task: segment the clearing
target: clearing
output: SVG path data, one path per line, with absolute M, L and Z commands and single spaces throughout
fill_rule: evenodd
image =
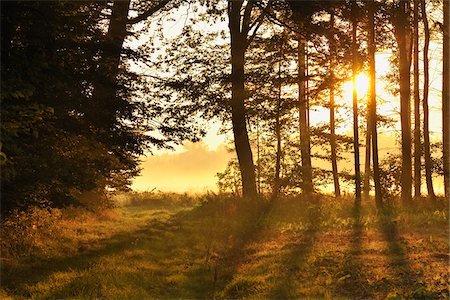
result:
M 329 299 L 344 298 L 449 298 L 448 207 L 422 204 L 409 209 L 391 208 L 383 214 L 377 214 L 372 204 L 364 203 L 360 209 L 355 209 L 351 200 L 337 200 L 321 196 L 308 199 L 297 197 L 280 199 L 267 209 L 257 209 L 250 203 L 242 203 L 230 197 L 207 195 L 190 207 L 161 207 L 144 203 L 116 208 L 113 217 L 80 222 L 73 220 L 70 226 L 59 220 L 61 228 L 70 227 L 72 231 L 62 234 L 58 242 L 42 253 L 3 261 L 0 295 L 4 298 L 104 298 L 108 299 L 177 298 L 189 299 L 220 298 L 234 299 L 241 298 L 262 299 L 323 298 Z

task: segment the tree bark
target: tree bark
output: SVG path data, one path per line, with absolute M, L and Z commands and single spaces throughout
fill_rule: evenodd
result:
M 395 35 L 397 40 L 399 53 L 400 92 L 400 110 L 401 124 L 402 146 L 402 153 L 401 196 L 403 203 L 407 204 L 407 203 L 411 202 L 412 186 L 412 171 L 411 148 L 412 144 L 411 140 L 411 110 L 410 87 L 410 70 L 411 58 L 410 45 L 411 35 L 409 21 L 409 5 L 407 1 L 401 0 L 398 7 L 397 6 L 394 22 Z
M 335 197 L 340 197 L 340 188 L 338 171 L 337 162 L 337 150 L 335 128 L 335 91 L 334 87 L 335 83 L 334 72 L 334 59 L 335 51 L 334 28 L 334 14 L 331 14 L 330 26 L 331 32 L 331 38 L 329 39 L 330 49 L 330 80 L 331 78 L 330 87 L 330 102 L 329 106 L 330 112 L 330 136 L 331 156 L 332 170 L 334 187 Z
M 420 106 L 419 83 L 419 33 L 418 28 L 419 0 L 414 0 L 414 21 L 413 26 L 414 30 L 413 35 L 413 45 L 414 49 L 413 58 L 414 89 L 414 196 L 417 200 L 421 195 L 421 158 L 422 154 L 421 139 L 421 134 L 420 130 L 421 126 L 420 119 Z
M 375 4 L 372 2 L 368 4 L 369 6 L 369 10 L 368 15 L 369 19 L 368 34 L 368 52 L 369 62 L 370 84 L 370 115 L 372 135 L 372 139 L 373 167 L 374 173 L 375 195 L 376 204 L 378 209 L 381 209 L 383 206 L 383 202 L 381 192 L 380 175 L 378 153 L 377 127 L 376 106 L 376 80 L 375 57 L 376 48 L 375 39 Z
M 360 166 L 359 147 L 358 114 L 358 98 L 356 84 L 356 78 L 358 70 L 357 47 L 357 19 L 356 2 L 352 2 L 352 71 L 353 93 L 353 131 L 354 139 L 353 143 L 354 151 L 354 157 L 355 179 L 355 202 L 360 204 L 361 200 L 361 181 Z
M 370 116 L 371 115 L 370 110 L 370 104 L 368 103 L 366 111 L 366 133 L 365 140 L 366 138 L 365 148 L 365 158 L 364 179 L 363 185 L 364 191 L 364 198 L 367 199 L 369 198 L 370 191 L 371 163 L 371 124 L 372 124 Z
M 256 131 L 257 139 L 257 190 L 258 196 L 261 196 L 261 175 L 260 148 L 260 142 L 259 123 L 259 117 L 257 117 Z
M 428 196 L 431 200 L 435 200 L 435 196 L 432 179 L 432 163 L 430 146 L 429 125 L 429 110 L 428 106 L 429 86 L 429 64 L 428 55 L 430 40 L 430 33 L 427 15 L 426 11 L 426 7 L 425 0 L 421 0 L 422 12 L 422 18 L 424 26 L 425 40 L 423 58 L 424 62 L 424 77 L 423 100 L 424 125 L 423 123 L 424 144 L 425 168 L 426 181 Z
M 246 95 L 245 94 L 244 83 L 245 79 L 244 74 L 244 59 L 247 46 L 247 32 L 241 32 L 241 15 L 240 13 L 243 2 L 239 1 L 235 1 L 229 0 L 228 4 L 229 24 L 231 39 L 231 54 L 232 72 L 231 76 L 232 88 L 231 108 L 234 139 L 235 147 L 238 159 L 242 180 L 243 197 L 249 199 L 255 199 L 257 196 L 257 192 L 254 167 L 252 153 L 249 141 L 246 120 L 246 113 L 244 103 Z
M 113 127 L 117 116 L 113 110 L 116 106 L 110 104 L 119 100 L 116 98 L 117 86 L 117 76 L 119 73 L 120 57 L 124 41 L 127 35 L 127 22 L 130 0 L 125 1 L 113 1 L 112 13 L 102 53 L 102 58 L 100 62 L 99 70 L 100 80 L 97 81 L 93 92 L 94 105 L 95 109 L 92 109 L 87 115 L 89 121 L 101 128 L 105 126 Z
M 275 123 L 276 141 L 276 158 L 274 182 L 274 186 L 272 194 L 272 199 L 277 199 L 280 189 L 280 181 L 281 159 L 281 124 L 280 120 L 281 106 L 281 80 L 280 76 L 281 70 L 281 61 L 278 66 L 279 68 L 279 76 L 278 80 L 279 80 L 277 100 L 276 107 L 276 113 L 275 117 L 276 125 Z
M 304 193 L 311 193 L 313 190 L 311 157 L 310 152 L 310 135 L 307 115 L 308 115 L 306 83 L 306 45 L 305 40 L 300 34 L 297 35 L 298 45 L 298 55 L 297 59 L 298 67 L 298 87 L 299 91 L 298 98 L 299 120 L 300 142 L 300 147 L 302 162 L 302 179 L 303 183 L 302 185 Z M 300 23 L 300 28 L 304 27 Z
M 450 55 L 450 19 L 449 21 L 450 9 L 449 0 L 443 0 L 443 12 L 444 16 L 443 25 L 443 56 L 442 99 L 442 105 L 443 129 L 442 133 L 443 137 L 443 159 L 444 181 L 444 187 L 446 200 L 450 198 L 450 61 L 449 63 Z

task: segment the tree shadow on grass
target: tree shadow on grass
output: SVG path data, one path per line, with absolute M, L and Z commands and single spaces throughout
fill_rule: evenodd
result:
M 279 268 L 278 276 L 274 280 L 274 284 L 266 296 L 270 299 L 293 299 L 301 297 L 299 294 L 297 289 L 302 282 L 301 273 L 309 273 L 308 266 L 308 258 L 312 251 L 315 241 L 317 235 L 321 226 L 320 222 L 321 216 L 320 206 L 314 204 L 309 206 L 307 214 L 308 220 L 306 229 L 301 232 L 301 236 L 297 238 L 294 238 L 295 242 L 290 243 L 284 246 L 287 253 L 282 258 Z
M 110 255 L 121 253 L 130 248 L 135 246 L 139 240 L 145 238 L 149 233 L 154 234 L 171 226 L 172 220 L 176 218 L 176 214 L 166 222 L 157 219 L 150 222 L 147 226 L 131 232 L 121 233 L 116 234 L 107 239 L 101 241 L 101 246 L 93 249 L 80 249 L 80 253 L 74 255 L 57 258 L 43 259 L 37 262 L 27 263 L 23 263 L 17 266 L 12 266 L 4 271 L 2 282 L 2 286 L 6 289 L 16 294 L 27 297 L 30 295 L 22 294 L 25 286 L 32 286 L 48 278 L 54 273 L 68 271 L 68 270 L 77 272 L 87 270 L 92 267 L 99 258 Z
M 309 228 L 304 228 L 303 220 L 295 219 L 294 223 L 303 228 L 300 232 L 295 229 L 282 234 L 278 231 L 279 227 L 278 220 L 280 213 L 279 209 L 286 203 L 280 200 L 272 202 L 255 220 L 254 226 L 247 226 L 241 242 L 236 244 L 220 262 L 221 271 L 215 291 L 214 297 L 224 299 L 267 298 L 276 298 L 272 295 L 266 295 L 274 285 L 279 285 L 280 294 L 287 294 L 286 284 L 291 282 L 285 272 L 289 272 L 292 276 L 299 271 L 305 262 L 314 240 L 314 233 L 317 229 L 311 221 Z M 294 224 L 284 219 L 287 224 Z M 292 285 L 294 285 L 294 279 L 292 278 Z
M 387 245 L 386 253 L 389 272 L 393 276 L 393 280 L 388 280 L 385 285 L 386 292 L 393 294 L 398 294 L 403 297 L 421 298 L 420 292 L 423 287 L 420 283 L 417 275 L 412 268 L 405 248 L 407 241 L 403 238 L 402 238 L 398 228 L 395 212 L 391 207 L 388 207 L 383 209 L 378 215 L 379 228 Z
M 355 299 L 364 299 L 373 298 L 373 297 L 368 290 L 367 281 L 365 275 L 367 271 L 364 267 L 363 261 L 361 260 L 362 252 L 362 243 L 364 227 L 362 223 L 362 211 L 361 204 L 355 203 L 352 212 L 351 216 L 353 220 L 352 230 L 350 242 L 350 250 L 345 257 L 342 267 L 342 274 L 344 274 L 344 279 L 338 282 L 336 286 L 338 294 Z
M 126 290 L 126 284 L 142 290 L 137 296 L 169 297 L 184 293 L 191 298 L 202 298 L 208 287 L 206 278 L 212 278 L 208 269 L 202 262 L 203 247 L 207 242 L 203 229 L 201 207 L 188 212 L 184 211 L 176 213 L 167 220 L 153 219 L 145 226 L 133 231 L 116 234 L 106 240 L 102 240 L 100 247 L 87 249 L 82 252 L 72 256 L 51 259 L 30 264 L 23 264 L 3 270 L 2 286 L 9 294 L 24 297 L 32 297 L 37 285 L 47 285 L 38 294 L 47 298 L 88 297 L 100 297 L 106 295 L 101 293 L 109 288 L 106 285 L 120 286 Z M 188 281 L 192 294 L 182 290 L 183 280 Z M 70 278 L 66 278 L 58 273 L 67 273 Z M 190 278 L 189 274 L 196 274 Z M 126 298 L 131 295 L 122 295 Z
M 294 299 L 299 297 L 297 289 L 299 282 L 299 273 L 305 270 L 308 257 L 311 253 L 317 231 L 317 227 L 311 227 L 304 231 L 304 236 L 295 242 L 287 245 L 287 250 L 289 254 L 284 257 L 279 271 L 280 273 L 276 279 L 276 283 L 268 293 L 268 298 L 273 299 Z
M 72 256 L 59 258 L 27 265 L 23 264 L 13 269 L 6 270 L 2 279 L 2 286 L 9 294 L 20 297 L 57 298 L 152 298 L 213 298 L 220 284 L 232 277 L 235 263 L 245 245 L 256 236 L 260 227 L 258 221 L 261 217 L 261 212 L 243 213 L 231 203 L 209 203 L 189 211 L 176 213 L 166 220 L 152 220 L 146 226 L 134 231 L 117 234 L 101 242 L 100 246 Z M 220 279 L 216 269 L 220 264 Z M 233 266 L 225 268 L 221 266 Z

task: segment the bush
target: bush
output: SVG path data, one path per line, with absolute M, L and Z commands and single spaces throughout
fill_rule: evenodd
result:
M 28 256 L 37 252 L 42 249 L 42 245 L 53 239 L 55 235 L 58 235 L 60 228 L 54 225 L 62 218 L 61 210 L 56 208 L 42 207 L 31 207 L 24 211 L 15 210 L 2 222 L 1 237 L 2 258 L 21 256 Z

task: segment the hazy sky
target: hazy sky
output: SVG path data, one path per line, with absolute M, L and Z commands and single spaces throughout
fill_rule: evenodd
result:
M 203 141 L 196 143 L 186 143 L 182 146 L 178 147 L 175 151 L 158 151 L 152 156 L 143 157 L 141 166 L 142 170 L 141 175 L 134 180 L 132 188 L 136 190 L 151 190 L 155 188 L 162 191 L 189 192 L 202 192 L 206 190 L 217 190 L 216 183 L 217 180 L 216 173 L 224 171 L 228 162 L 234 155 L 227 150 L 225 136 L 217 133 L 220 125 L 216 123 L 211 123 L 211 127 Z

